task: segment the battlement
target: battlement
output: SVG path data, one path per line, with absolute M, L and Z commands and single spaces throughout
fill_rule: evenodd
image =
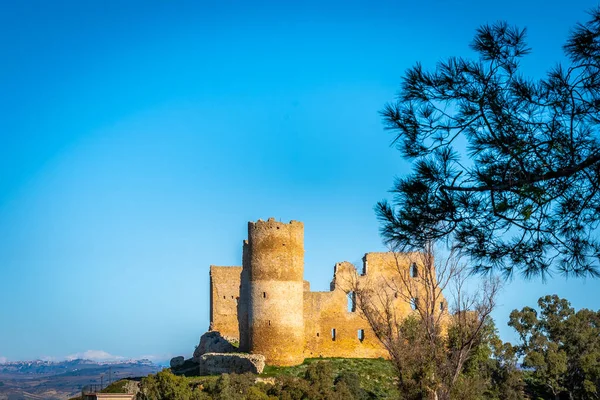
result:
M 290 222 L 289 223 L 285 223 L 280 221 L 276 221 L 274 217 L 269 217 L 266 221 L 261 219 L 259 219 L 255 222 L 251 221 L 247 224 L 251 225 L 262 226 L 260 225 L 269 226 L 294 225 L 303 227 L 303 222 L 295 220 L 290 220 Z
M 210 276 L 212 280 L 219 281 L 226 281 L 230 280 L 239 276 L 242 270 L 242 266 L 222 266 L 210 265 Z
M 248 231 L 250 236 L 252 231 L 266 231 L 273 230 L 292 231 L 296 231 L 303 232 L 304 226 L 303 222 L 292 220 L 288 223 L 277 221 L 271 216 L 267 221 L 260 219 L 255 222 L 248 222 Z
M 302 222 L 292 221 L 288 223 L 279 222 L 270 217 L 267 221 L 248 222 L 248 243 L 245 247 L 245 256 L 244 268 L 249 270 L 249 281 L 290 281 L 303 282 L 304 242 L 304 226 Z

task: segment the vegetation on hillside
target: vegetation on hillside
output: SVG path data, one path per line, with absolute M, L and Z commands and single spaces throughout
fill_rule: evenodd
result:
M 244 374 L 224 374 L 219 376 L 193 377 L 174 376 L 168 369 L 143 379 L 140 385 L 140 392 L 137 397 L 138 400 L 162 399 L 179 399 L 183 400 L 202 399 L 252 400 L 265 399 L 324 399 L 396 399 L 399 395 L 393 366 L 389 361 L 381 359 L 307 359 L 302 365 L 291 367 L 267 367 L 262 375 Z
M 407 268 L 406 258 L 396 258 L 396 263 L 390 267 L 389 273 L 374 280 L 353 279 L 352 291 L 355 295 L 357 306 L 380 342 L 388 352 L 397 372 L 398 384 L 405 398 L 414 399 L 431 396 L 437 399 L 464 398 L 471 396 L 462 389 L 472 387 L 481 374 L 464 374 L 465 368 L 483 347 L 489 347 L 493 330 L 490 315 L 495 306 L 500 287 L 499 279 L 487 279 L 475 290 L 467 290 L 468 273 L 466 264 L 454 253 L 445 256 L 438 252 L 434 255 L 434 246 L 429 244 L 424 251 L 405 255 L 412 267 Z M 405 310 L 399 307 L 399 303 L 413 304 L 414 311 L 407 317 Z M 481 382 L 481 388 L 494 384 Z
M 492 319 L 488 319 L 467 360 L 463 363 L 455 383 L 449 392 L 431 390 L 431 371 L 442 371 L 431 364 L 431 359 L 423 356 L 419 343 L 425 335 L 414 318 L 406 319 L 400 328 L 413 333 L 413 354 L 405 353 L 408 361 L 399 371 L 397 363 L 382 359 L 308 359 L 301 365 L 290 367 L 267 366 L 262 374 L 225 374 L 218 376 L 187 377 L 173 375 L 168 369 L 141 379 L 138 400 L 162 400 L 228 399 L 237 400 L 281 399 L 298 400 L 344 399 L 427 399 L 445 396 L 454 399 L 505 399 L 509 400 L 528 399 L 597 399 L 600 393 L 600 311 L 583 310 L 575 311 L 567 301 L 556 296 L 545 296 L 538 301 L 539 311 L 530 307 L 512 311 L 509 324 L 520 335 L 520 342 L 514 345 L 500 341 Z M 450 332 L 449 341 L 456 340 L 455 333 Z M 452 352 L 451 342 L 446 349 Z M 117 383 L 112 386 L 119 392 Z

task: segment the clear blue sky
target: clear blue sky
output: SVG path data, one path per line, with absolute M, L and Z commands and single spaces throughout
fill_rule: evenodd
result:
M 524 64 L 528 74 L 539 75 L 562 57 L 561 46 L 574 22 L 583 20 L 595 1 L 451 1 L 327 2 L 315 1 L 289 2 L 113 1 L 4 1 L 0 6 L 0 295 L 0 359 L 58 358 L 92 349 L 126 357 L 191 355 L 200 335 L 208 328 L 208 265 L 239 265 L 247 221 L 260 218 L 295 219 L 305 221 L 306 275 L 314 290 L 327 290 L 335 261 L 358 261 L 365 252 L 383 250 L 372 205 L 386 196 L 395 176 L 408 172 L 408 166 L 389 145 L 390 138 L 383 130 L 377 111 L 394 96 L 404 69 L 419 61 L 430 67 L 443 57 L 469 54 L 468 43 L 479 24 L 503 19 L 529 29 L 529 41 L 534 51 Z M 553 292 L 569 298 L 576 307 L 599 308 L 600 281 L 555 279 L 547 284 L 517 280 L 507 285 L 495 317 L 504 339 L 515 339 L 506 322 L 511 309 L 534 304 L 539 296 Z

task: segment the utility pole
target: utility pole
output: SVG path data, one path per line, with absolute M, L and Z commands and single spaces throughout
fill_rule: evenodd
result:
M 110 366 L 109 369 L 109 385 L 112 384 L 112 366 Z
M 103 374 L 101 374 L 101 379 L 100 390 L 104 389 L 103 388 Z

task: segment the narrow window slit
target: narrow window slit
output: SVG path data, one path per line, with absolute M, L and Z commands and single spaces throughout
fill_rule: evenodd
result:
M 413 262 L 411 265 L 411 277 L 416 278 L 418 277 L 418 269 L 416 263 Z
M 360 342 L 363 342 L 365 337 L 365 334 L 364 329 L 359 329 L 358 332 L 358 338 Z
M 411 299 L 410 304 L 412 310 L 417 310 L 418 308 L 418 299 L 415 297 Z

